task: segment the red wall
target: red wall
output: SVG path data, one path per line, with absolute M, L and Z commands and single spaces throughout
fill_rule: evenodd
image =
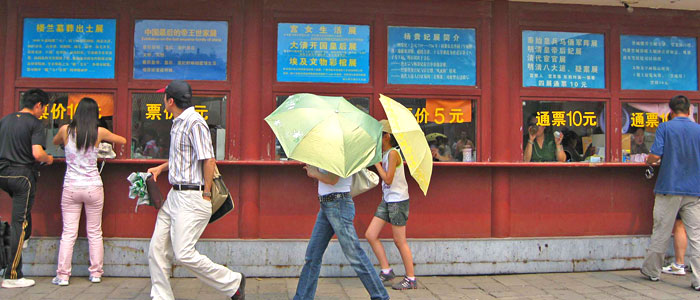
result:
M 274 153 L 273 134 L 262 119 L 274 109 L 274 96 L 302 92 L 371 97 L 370 113 L 380 119 L 384 114 L 376 99 L 380 92 L 392 96 L 409 96 L 477 99 L 477 143 L 480 163 L 436 163 L 428 197 L 424 197 L 414 182 L 410 182 L 411 208 L 408 236 L 415 238 L 464 238 L 649 234 L 651 227 L 653 181 L 644 180 L 642 165 L 619 164 L 620 130 L 608 130 L 606 148 L 610 162 L 593 167 L 583 164 L 518 164 L 522 157 L 522 101 L 527 99 L 586 100 L 606 100 L 611 128 L 620 127 L 620 105 L 625 101 L 666 102 L 676 91 L 621 91 L 619 79 L 619 34 L 644 34 L 700 36 L 700 13 L 642 9 L 630 14 L 621 7 L 603 7 L 515 3 L 506 1 L 424 0 L 391 1 L 387 0 L 329 1 L 314 0 L 144 1 L 5 0 L 0 7 L 0 32 L 5 33 L 0 41 L 2 114 L 16 110 L 18 92 L 38 86 L 51 91 L 102 91 L 116 94 L 115 133 L 131 136 L 131 93 L 156 90 L 167 83 L 162 80 L 132 80 L 131 75 L 134 19 L 228 20 L 229 24 L 228 81 L 192 81 L 193 90 L 228 95 L 227 161 L 219 166 L 236 199 L 236 211 L 206 229 L 205 238 L 308 238 L 318 209 L 315 184 L 306 177 L 299 164 L 270 161 Z M 91 18 L 117 18 L 117 73 L 113 80 L 38 79 L 20 78 L 22 23 L 24 17 Z M 323 22 L 371 25 L 370 83 L 363 84 L 276 83 L 275 76 L 277 22 Z M 477 87 L 402 86 L 386 84 L 386 26 L 472 27 L 477 29 Z M 605 90 L 521 88 L 521 30 L 541 30 L 598 32 L 606 35 L 606 86 Z M 108 163 L 103 174 L 106 198 L 103 222 L 105 237 L 151 237 L 156 211 L 147 206 L 134 213 L 134 200 L 127 198 L 127 177 L 130 172 L 145 170 L 158 162 L 129 160 L 129 145 L 118 152 L 119 160 Z M 33 214 L 35 236 L 59 236 L 61 231 L 60 194 L 65 165 L 61 163 L 43 169 Z M 380 200 L 378 188 L 356 199 L 356 226 L 361 236 Z M 8 196 L 0 192 L 0 218 L 7 219 L 11 214 Z M 700 102 L 700 92 L 684 93 L 695 102 Z M 167 180 L 162 176 L 161 189 L 167 190 Z

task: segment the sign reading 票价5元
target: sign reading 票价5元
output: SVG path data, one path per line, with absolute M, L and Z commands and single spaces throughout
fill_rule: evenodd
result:
M 523 87 L 572 88 L 605 88 L 605 61 L 604 34 L 539 31 L 522 31 L 522 75 Z
M 135 79 L 226 80 L 227 51 L 228 21 L 191 21 L 169 20 L 136 20 L 134 34 L 134 58 L 133 75 Z
M 108 79 L 114 78 L 115 49 L 116 19 L 68 19 L 46 18 L 25 18 L 23 30 L 22 61 L 22 77 L 33 78 L 85 78 Z
M 316 24 L 279 23 L 277 41 L 277 82 L 313 82 L 336 83 L 369 83 L 369 53 L 370 27 L 365 25 Z
M 388 31 L 388 74 L 387 83 L 392 84 L 456 85 L 469 86 L 476 86 L 476 52 L 475 29 L 439 28 L 413 27 L 399 27 L 389 26 Z
M 621 47 L 621 81 L 622 89 L 651 90 L 690 90 L 694 91 L 698 90 L 697 71 L 697 51 L 696 38 L 676 37 L 622 35 L 620 39 Z

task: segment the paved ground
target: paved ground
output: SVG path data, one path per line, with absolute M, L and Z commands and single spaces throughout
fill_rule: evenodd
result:
M 661 282 L 651 282 L 642 278 L 639 272 L 635 271 L 529 274 L 521 275 L 419 277 L 420 289 L 407 291 L 390 291 L 391 299 L 565 299 L 569 300 L 588 299 L 700 299 L 700 293 L 690 289 L 689 276 L 663 276 Z M 146 278 L 105 278 L 101 284 L 91 284 L 84 278 L 73 277 L 69 287 L 60 287 L 52 285 L 49 278 L 35 278 L 38 285 L 25 289 L 0 289 L 0 299 L 69 299 L 73 300 L 90 299 L 149 299 L 150 281 Z M 297 278 L 250 278 L 247 282 L 247 300 L 262 299 L 266 300 L 291 299 L 295 290 Z M 358 278 L 322 278 L 319 283 L 316 299 L 369 299 Z M 203 286 L 198 279 L 191 278 L 179 278 L 171 280 L 177 299 L 222 300 L 226 299 L 207 286 Z

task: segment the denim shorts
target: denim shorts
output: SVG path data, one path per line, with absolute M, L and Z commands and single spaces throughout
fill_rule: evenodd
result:
M 375 211 L 375 216 L 395 226 L 406 226 L 408 218 L 409 212 L 409 199 L 398 202 L 387 202 L 383 200 L 379 205 L 376 212 Z

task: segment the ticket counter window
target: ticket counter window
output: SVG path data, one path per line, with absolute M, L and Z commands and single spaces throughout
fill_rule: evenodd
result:
M 342 96 L 356 107 L 369 115 L 369 97 L 362 97 Z M 289 160 L 281 145 L 277 139 L 275 139 L 275 160 Z M 276 100 L 276 107 L 278 107 L 291 95 L 285 95 L 283 96 L 277 96 L 275 102 Z
M 53 139 L 62 125 L 69 124 L 72 120 L 80 100 L 85 97 L 94 99 L 98 104 L 100 112 L 98 125 L 113 131 L 113 114 L 114 106 L 113 101 L 114 97 L 113 94 L 97 93 L 93 93 L 49 92 L 49 103 L 45 107 L 42 116 L 39 118 L 44 126 L 46 134 L 46 139 L 45 144 L 47 153 L 56 157 L 64 157 L 65 153 L 62 146 L 53 145 Z
M 656 130 L 660 124 L 669 120 L 670 116 L 670 109 L 667 102 L 660 103 L 622 103 L 622 142 L 621 156 L 623 162 L 645 162 L 655 138 Z M 690 110 L 691 118 L 694 122 L 698 122 L 698 104 L 692 104 Z
M 170 132 L 173 116 L 165 110 L 163 93 L 135 93 L 132 100 L 131 157 L 139 159 L 168 159 L 170 144 Z M 192 104 L 196 112 L 203 116 L 209 127 L 216 159 L 225 160 L 226 130 L 226 96 L 216 96 L 194 95 L 192 99 Z
M 409 109 L 414 115 L 425 135 L 433 156 L 433 161 L 446 162 L 454 161 L 465 162 L 477 161 L 476 116 L 476 101 L 468 99 L 445 99 L 423 98 L 393 98 Z
M 605 104 L 601 102 L 561 101 L 523 101 L 523 162 L 600 162 L 605 161 Z

